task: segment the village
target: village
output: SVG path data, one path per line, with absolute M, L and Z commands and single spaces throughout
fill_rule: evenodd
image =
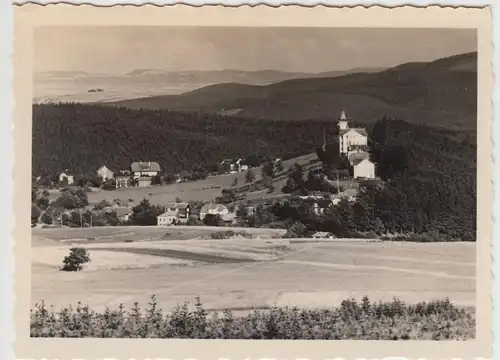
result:
M 336 170 L 334 180 L 321 172 L 321 162 L 314 158 L 304 165 L 304 170 L 309 164 L 309 171 L 324 184 L 330 184 L 332 191 L 323 191 L 316 189 L 305 194 L 295 189 L 287 189 L 288 183 L 281 189 L 270 195 L 276 185 L 276 179 L 293 176 L 293 166 L 303 168 L 289 159 L 290 168 L 285 170 L 282 158 L 266 158 L 267 164 L 261 167 L 261 179 L 257 181 L 256 171 L 260 165 L 254 158 L 223 159 L 218 172 L 204 175 L 216 183 L 218 178 L 244 173 L 247 185 L 237 187 L 237 178 L 234 178 L 229 189 L 222 189 L 222 195 L 210 201 L 183 201 L 176 195 L 176 201 L 166 202 L 156 201 L 152 197 L 151 202 L 165 210 L 156 216 L 155 227 L 194 224 L 216 224 L 215 218 L 225 226 L 236 226 L 238 221 L 238 213 L 252 214 L 258 204 L 267 204 L 294 196 L 301 202 L 309 205 L 316 216 L 322 215 L 328 209 L 339 204 L 343 198 L 351 203 L 355 201 L 361 184 L 371 181 L 379 184 L 380 180 L 375 177 L 375 164 L 371 161 L 368 146 L 368 135 L 365 128 L 350 128 L 346 114 L 343 110 L 338 119 L 338 153 L 347 159 L 352 169 L 352 176 L 347 169 Z M 203 180 L 190 180 L 187 172 L 169 176 L 169 184 L 165 181 L 168 176 L 162 176 L 162 168 L 157 161 L 138 161 L 131 164 L 129 169 L 113 171 L 104 164 L 95 173 L 101 188 L 86 187 L 89 193 L 99 192 L 113 195 L 113 201 L 104 200 L 74 209 L 55 209 L 50 203 L 45 210 L 36 212 L 32 218 L 38 216 L 33 222 L 42 225 L 91 227 L 100 225 L 94 218 L 112 215 L 117 217 L 117 225 L 128 224 L 133 213 L 133 208 L 140 202 L 129 199 L 121 199 L 120 193 L 127 189 L 167 188 L 173 185 Z M 53 186 L 59 192 L 69 189 L 80 189 L 83 183 L 75 181 L 75 175 L 67 170 L 57 174 L 57 181 Z M 246 196 L 253 193 L 260 194 L 251 201 L 246 200 Z M 327 143 L 324 138 L 322 149 L 326 149 Z M 79 216 L 80 220 L 70 221 L 70 219 Z M 271 168 L 267 177 L 265 167 Z M 270 190 L 264 192 L 262 188 Z

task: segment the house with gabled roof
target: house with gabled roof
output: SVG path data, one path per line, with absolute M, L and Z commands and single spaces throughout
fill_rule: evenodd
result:
M 364 158 L 366 159 L 357 159 L 352 163 L 354 171 L 354 178 L 367 179 L 371 179 L 375 178 L 375 164 L 368 159 Z
M 106 165 L 102 165 L 97 171 L 97 175 L 103 179 L 104 180 L 109 180 L 114 178 L 114 174 Z
M 202 222 L 206 216 L 210 214 L 213 215 L 219 215 L 223 217 L 229 214 L 229 210 L 225 205 L 221 204 L 213 203 L 208 203 L 210 204 L 206 204 L 200 209 L 200 213 L 199 217 Z
M 137 178 L 144 177 L 153 177 L 159 174 L 161 170 L 161 169 L 160 165 L 156 162 L 147 161 L 142 161 L 138 162 L 133 162 L 131 165 L 130 169 L 133 174 L 134 178 L 139 179 Z
M 165 206 L 165 212 L 157 217 L 157 226 L 168 226 L 178 224 L 185 224 L 188 220 L 191 212 L 191 208 L 189 203 L 182 202 L 180 203 L 170 203 Z

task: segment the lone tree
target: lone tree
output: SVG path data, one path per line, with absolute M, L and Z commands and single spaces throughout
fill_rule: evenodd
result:
M 83 265 L 91 261 L 88 251 L 84 248 L 70 248 L 70 254 L 64 258 L 63 263 L 62 271 L 80 271 L 83 269 Z

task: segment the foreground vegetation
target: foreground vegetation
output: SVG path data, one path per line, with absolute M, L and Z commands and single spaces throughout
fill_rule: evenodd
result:
M 142 311 L 137 303 L 128 311 L 122 306 L 114 310 L 107 309 L 103 312 L 97 312 L 79 303 L 76 308 L 66 308 L 57 312 L 41 303 L 31 310 L 31 337 L 163 338 L 232 339 L 330 339 L 385 340 L 463 340 L 475 338 L 475 316 L 473 310 L 457 308 L 448 299 L 410 305 L 397 300 L 372 304 L 366 296 L 359 304 L 355 299 L 344 300 L 339 307 L 328 309 L 304 310 L 296 308 L 285 308 L 274 307 L 268 310 L 255 310 L 243 317 L 236 317 L 229 311 L 209 314 L 199 299 L 192 310 L 187 302 L 167 314 L 157 307 L 156 298 L 152 296 L 148 307 Z

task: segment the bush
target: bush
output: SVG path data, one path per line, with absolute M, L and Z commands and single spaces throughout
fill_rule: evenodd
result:
M 62 271 L 80 271 L 83 269 L 83 265 L 91 261 L 88 251 L 84 248 L 70 248 L 70 254 L 64 258 L 63 263 Z
M 255 310 L 243 317 L 235 317 L 229 310 L 209 316 L 200 300 L 195 303 L 194 309 L 190 309 L 187 302 L 177 308 L 171 313 L 165 314 L 157 307 L 156 298 L 152 296 L 148 308 L 142 310 L 137 302 L 128 312 L 121 304 L 116 310 L 107 309 L 103 312 L 97 312 L 79 303 L 76 308 L 68 308 L 55 312 L 43 303 L 35 305 L 30 314 L 30 337 L 156 338 L 219 339 L 260 339 L 349 340 L 465 340 L 475 338 L 475 313 L 469 309 L 458 308 L 447 299 L 412 305 L 408 305 L 397 299 L 392 301 L 373 304 L 365 296 L 360 303 L 353 299 L 344 300 L 339 307 L 309 310 L 285 307 L 273 307 L 268 310 Z
M 283 238 L 303 238 L 307 237 L 307 232 L 308 234 L 307 228 L 305 225 L 299 222 L 297 222 L 290 226 L 287 230 L 287 231 L 283 236 Z
M 196 226 L 203 225 L 205 224 L 200 220 L 196 218 L 192 217 L 191 217 L 187 220 L 186 225 L 192 226 Z

